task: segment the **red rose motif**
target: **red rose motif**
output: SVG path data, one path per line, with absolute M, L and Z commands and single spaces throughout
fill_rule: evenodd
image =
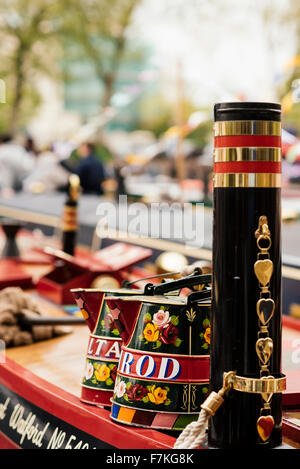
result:
M 138 401 L 142 400 L 145 396 L 147 392 L 146 388 L 139 384 L 135 384 L 137 385 L 131 386 L 131 388 L 127 390 L 127 395 L 129 399 L 129 400 Z
M 163 329 L 162 328 L 160 340 L 165 344 L 174 344 L 174 343 L 178 336 L 178 330 L 173 324 L 169 324 L 168 326 Z

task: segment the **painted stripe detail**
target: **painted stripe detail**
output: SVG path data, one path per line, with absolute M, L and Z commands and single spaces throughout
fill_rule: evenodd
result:
M 281 161 L 281 148 L 267 148 L 261 147 L 257 148 L 247 147 L 238 147 L 236 148 L 218 148 L 214 149 L 214 162 L 237 161 Z
M 128 352 L 126 348 L 123 348 L 123 352 L 119 362 L 118 371 L 118 375 L 124 376 L 141 380 L 148 380 L 158 382 L 174 382 L 178 383 L 199 382 L 209 379 L 210 365 L 210 357 L 206 355 L 200 356 L 185 356 L 173 354 L 173 356 L 155 355 L 146 355 L 144 351 L 134 351 Z
M 162 412 L 158 412 L 138 410 L 131 409 L 126 407 L 117 405 L 118 404 L 113 403 L 111 411 L 111 419 L 129 425 L 140 427 L 157 429 L 172 430 L 182 430 L 190 423 L 198 419 L 198 414 L 185 414 Z
M 113 402 L 111 409 L 111 416 L 113 419 L 117 419 L 118 417 L 119 412 L 120 408 L 120 406 L 114 403 Z
M 214 144 L 215 148 L 222 147 L 222 148 L 229 147 L 276 147 L 281 148 L 281 136 L 259 135 L 236 135 L 234 136 L 228 135 L 226 136 L 216 136 L 214 139 Z
M 240 187 L 249 188 L 254 187 L 261 188 L 277 188 L 281 187 L 281 174 L 259 173 L 216 173 L 214 176 L 214 188 L 221 188 Z
M 172 428 L 172 430 L 178 430 L 185 429 L 187 425 L 196 420 L 195 418 L 196 417 L 191 414 L 188 414 L 184 415 L 179 415 L 178 418 L 174 424 Z
M 157 413 L 154 418 L 152 424 L 153 427 L 162 429 L 169 428 L 173 428 L 174 425 L 178 418 L 178 414 L 162 413 Z
M 236 135 L 270 135 L 281 136 L 281 123 L 277 121 L 267 121 L 243 120 L 241 121 L 223 121 L 215 122 L 214 126 L 215 136 Z
M 136 410 L 125 407 L 120 407 L 119 409 L 118 418 L 119 420 L 124 422 L 131 423 L 133 419 L 136 412 Z
M 152 427 L 153 425 L 153 421 L 156 415 L 155 412 L 145 412 L 138 410 L 136 410 L 135 414 L 132 420 L 132 424 L 135 425 L 143 427 Z
M 233 162 L 214 162 L 214 173 L 281 173 L 281 162 L 252 161 L 237 161 Z

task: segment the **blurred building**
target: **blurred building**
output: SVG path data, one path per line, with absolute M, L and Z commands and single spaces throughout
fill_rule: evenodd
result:
M 116 111 L 114 117 L 108 125 L 109 130 L 120 129 L 128 131 L 134 129 L 139 119 L 139 110 L 140 102 L 144 95 L 155 90 L 157 86 L 156 74 L 155 70 L 150 61 L 151 53 L 150 49 L 139 45 L 138 48 L 129 42 L 126 48 L 126 53 L 122 59 L 118 70 L 113 94 L 109 103 Z M 74 50 L 72 54 L 66 54 L 63 63 L 63 67 L 66 77 L 70 77 L 64 81 L 63 94 L 65 111 L 78 112 L 84 123 L 94 116 L 98 115 L 105 90 L 103 85 L 97 76 L 94 68 L 90 61 L 79 59 L 79 55 Z

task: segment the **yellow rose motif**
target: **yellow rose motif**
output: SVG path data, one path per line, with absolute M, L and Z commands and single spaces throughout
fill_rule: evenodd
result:
M 151 392 L 149 394 L 148 392 L 148 397 L 151 402 L 155 404 L 162 404 L 167 398 L 167 390 L 160 388 L 162 387 L 156 387 L 154 384 L 151 388 Z
M 98 381 L 105 381 L 109 378 L 110 374 L 110 370 L 108 366 L 104 365 L 106 364 L 100 365 L 98 364 L 95 368 L 95 376 Z
M 143 334 L 145 338 L 148 342 L 156 342 L 158 339 L 159 335 L 159 331 L 157 325 L 152 323 L 148 323 L 145 328 L 143 332 Z
M 211 328 L 209 327 L 208 326 L 205 330 L 204 337 L 205 341 L 209 344 L 210 344 Z

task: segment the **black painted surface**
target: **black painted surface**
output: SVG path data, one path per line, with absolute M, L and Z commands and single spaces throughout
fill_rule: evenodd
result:
M 18 446 L 23 449 L 110 449 L 116 448 L 105 441 L 100 440 L 92 434 L 83 431 L 58 416 L 48 412 L 22 397 L 9 388 L 0 383 L 0 402 L 3 406 L 0 421 L 0 432 L 2 433 Z M 78 418 L 81 418 L 79 413 Z
M 274 264 L 274 270 L 270 284 L 271 297 L 275 302 L 275 312 L 269 326 L 269 334 L 274 344 L 274 350 L 271 357 L 269 370 L 274 377 L 279 377 L 281 370 L 281 217 L 281 199 L 280 189 L 272 188 L 216 188 L 214 192 L 213 257 L 213 300 L 211 316 L 212 331 L 211 356 L 211 390 L 218 391 L 222 386 L 223 372 L 233 370 L 240 376 L 251 377 L 259 377 L 260 366 L 255 347 L 259 328 L 256 307 L 260 292 L 258 281 L 254 273 L 254 264 L 257 259 L 258 250 L 254 233 L 258 226 L 258 220 L 261 215 L 267 215 L 272 242 L 270 257 Z M 211 420 L 210 437 L 210 444 L 220 447 L 256 447 L 258 443 L 256 424 L 262 404 L 261 396 L 232 391 L 226 400 L 224 405 Z M 281 416 L 280 394 L 272 398 L 272 414 L 275 420 L 275 425 L 270 442 L 264 447 L 271 447 L 281 444 L 281 432 L 280 428 Z
M 215 104 L 214 109 L 214 116 L 216 121 L 256 120 L 277 121 L 281 121 L 281 105 L 277 103 L 249 102 L 225 102 Z

